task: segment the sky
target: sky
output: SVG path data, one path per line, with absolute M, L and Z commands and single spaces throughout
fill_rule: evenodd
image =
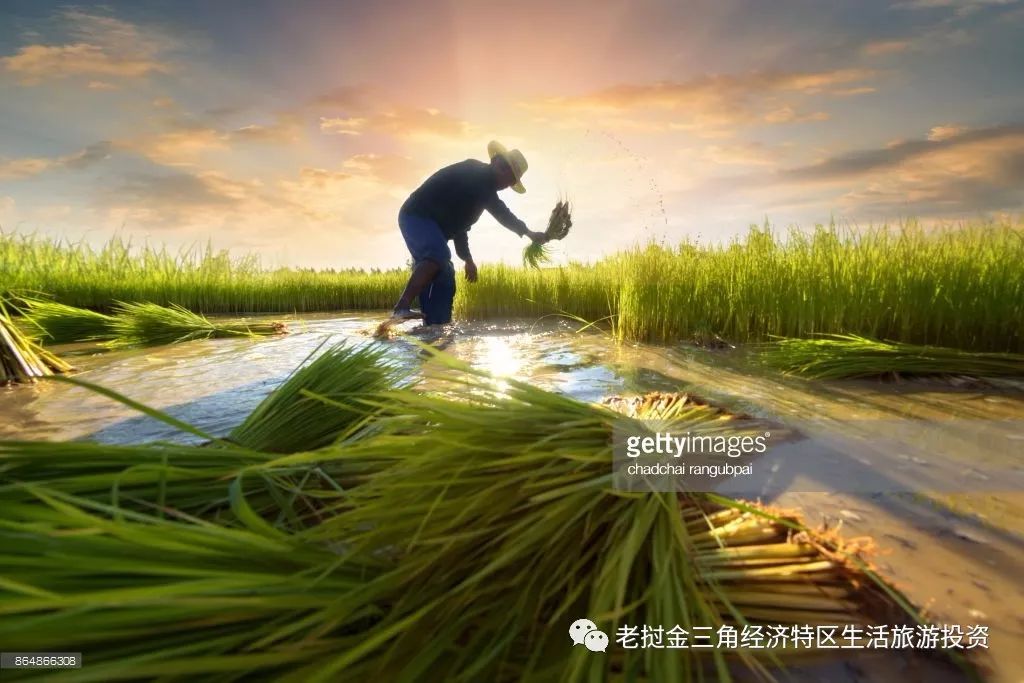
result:
M 403 199 L 436 169 L 466 158 L 486 159 L 487 142 L 495 138 L 527 156 L 526 194 L 501 193 L 510 208 L 534 229 L 543 229 L 553 203 L 567 197 L 574 206 L 574 230 L 560 248 L 560 258 L 586 260 L 651 240 L 724 242 L 767 220 L 780 229 L 834 221 L 859 227 L 914 218 L 927 223 L 1022 215 L 1024 192 L 1024 0 L 697 0 L 516 0 L 236 1 L 176 0 L 65 4 L 34 0 L 0 0 L 0 230 L 100 244 L 115 236 L 178 250 L 196 244 L 259 254 L 264 265 L 332 268 L 401 266 L 408 258 L 396 221 Z M 476 260 L 517 262 L 524 242 L 485 215 L 469 234 Z

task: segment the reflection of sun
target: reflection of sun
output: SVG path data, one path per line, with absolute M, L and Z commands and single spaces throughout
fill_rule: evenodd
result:
M 511 377 L 516 375 L 523 369 L 526 360 L 523 346 L 515 343 L 516 337 L 482 337 L 480 343 L 474 365 L 496 377 Z

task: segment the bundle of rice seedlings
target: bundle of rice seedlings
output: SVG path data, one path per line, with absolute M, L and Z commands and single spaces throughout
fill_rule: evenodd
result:
M 539 243 L 531 242 L 523 251 L 523 264 L 528 267 L 539 268 L 541 264 L 551 262 L 551 251 L 548 245 L 551 241 L 560 240 L 567 236 L 572 225 L 571 216 L 571 209 L 568 201 L 560 200 L 556 204 L 551 213 L 545 233 L 547 237 L 547 243 Z
M 4 301 L 0 298 L 0 384 L 34 382 L 37 378 L 70 371 L 72 366 L 43 348 L 20 329 L 14 322 Z
M 334 346 L 308 364 L 298 368 L 283 385 L 270 394 L 227 439 L 218 439 L 159 411 L 139 404 L 116 392 L 79 380 L 68 380 L 130 406 L 172 426 L 207 440 L 203 446 L 166 444 L 110 445 L 80 441 L 64 442 L 0 441 L 0 502 L 26 499 L 27 485 L 40 486 L 129 510 L 185 513 L 205 519 L 233 519 L 229 506 L 229 484 L 242 477 L 252 507 L 277 527 L 299 528 L 318 519 L 319 502 L 342 490 L 357 473 L 337 462 L 322 468 L 316 464 L 275 465 L 252 472 L 252 467 L 272 462 L 275 453 L 290 453 L 320 448 L 353 429 L 377 408 L 368 399 L 406 384 L 407 372 L 384 357 L 384 348 L 374 345 L 353 346 L 343 342 Z
M 390 558 L 394 568 L 367 584 L 350 609 L 386 602 L 391 610 L 366 632 L 363 646 L 311 664 L 302 674 L 319 681 L 373 674 L 388 680 L 417 680 L 427 671 L 437 680 L 460 681 L 496 680 L 604 680 L 613 670 L 660 681 L 690 681 L 714 674 L 726 681 L 732 662 L 765 672 L 754 651 L 622 650 L 605 659 L 567 648 L 566 631 L 570 622 L 587 615 L 613 640 L 620 626 L 646 624 L 685 628 L 766 621 L 774 623 L 863 623 L 873 616 L 858 597 L 859 586 L 878 580 L 852 558 L 830 551 L 797 522 L 747 504 L 710 495 L 643 494 L 612 491 L 611 433 L 616 422 L 633 419 L 511 380 L 497 393 L 487 377 L 447 362 L 444 376 L 459 375 L 462 386 L 447 388 L 443 396 L 394 391 L 383 404 L 376 435 L 317 455 L 367 465 L 363 481 L 351 490 L 337 514 L 303 534 L 309 539 L 344 540 L 346 562 Z M 699 434 L 736 433 L 739 421 L 713 407 L 676 400 L 657 417 L 670 417 L 675 430 Z M 888 585 L 874 594 L 907 621 L 915 616 L 890 598 Z
M 1024 377 L 1024 355 L 1011 353 L 971 352 L 949 348 L 883 341 L 852 335 L 828 335 L 821 338 L 809 339 L 785 338 L 759 347 L 760 361 L 771 367 L 792 374 L 819 379 L 841 379 L 845 378 L 956 375 L 980 377 Z
M 50 680 L 105 681 L 128 679 L 191 680 L 272 680 L 310 663 L 359 646 L 362 625 L 376 621 L 379 610 L 346 611 L 347 596 L 360 591 L 373 569 L 349 564 L 341 568 L 335 551 L 274 530 L 248 511 L 244 499 L 236 503 L 247 524 L 242 528 L 128 512 L 35 486 L 31 502 L 5 505 L 0 536 L 0 642 L 15 651 L 76 651 L 85 653 L 85 667 L 65 672 L 47 672 Z
M 293 453 L 317 449 L 331 443 L 374 411 L 375 407 L 366 400 L 373 396 L 397 388 L 407 381 L 408 372 L 395 362 L 386 359 L 387 347 L 374 344 L 356 346 L 343 342 L 328 349 L 311 362 L 298 368 L 284 383 L 270 394 L 228 437 L 233 442 L 254 450 L 270 453 Z
M 246 337 L 286 333 L 286 326 L 280 322 L 249 323 L 240 321 L 215 322 L 177 305 L 166 307 L 151 303 L 117 303 L 111 327 L 114 338 L 107 344 L 114 347 L 169 344 L 201 339 L 221 337 Z
M 106 341 L 114 338 L 113 325 L 115 321 L 112 317 L 98 312 L 66 305 L 56 302 L 37 299 L 23 299 L 23 312 L 26 323 L 31 327 L 39 331 L 42 343 L 53 344 L 93 341 Z
M 373 399 L 379 412 L 355 422 L 326 448 L 245 465 L 245 476 L 255 480 L 291 468 L 350 469 L 359 480 L 321 500 L 318 524 L 286 528 L 276 523 L 236 476 L 228 492 L 233 527 L 195 520 L 169 509 L 165 520 L 54 490 L 53 482 L 17 485 L 35 500 L 7 497 L 0 539 L 14 550 L 0 559 L 0 640 L 22 650 L 61 647 L 89 652 L 90 665 L 75 673 L 79 680 L 107 680 L 122 676 L 180 679 L 215 673 L 229 679 L 273 677 L 299 681 L 430 680 L 471 681 L 595 681 L 619 676 L 660 681 L 727 680 L 736 662 L 770 679 L 764 663 L 750 651 L 612 649 L 603 657 L 568 646 L 567 624 L 586 615 L 613 640 L 622 625 L 709 626 L 752 623 L 863 623 L 873 619 L 878 606 L 865 603 L 865 585 L 889 612 L 881 623 L 913 618 L 912 610 L 860 562 L 850 549 L 805 529 L 791 516 L 711 495 L 640 494 L 612 491 L 611 434 L 616 423 L 654 416 L 682 432 L 735 434 L 740 421 L 720 410 L 668 395 L 647 401 L 619 400 L 632 408 L 633 418 L 507 379 L 499 387 L 487 376 L 437 354 L 438 379 L 446 381 L 444 395 L 428 395 L 403 387 Z M 212 461 L 230 453 L 208 447 Z M 289 494 L 308 493 L 298 484 Z

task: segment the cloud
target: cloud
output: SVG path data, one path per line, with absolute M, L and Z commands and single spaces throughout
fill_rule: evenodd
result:
M 51 170 L 67 169 L 72 170 L 82 170 L 109 157 L 112 147 L 111 142 L 103 141 L 90 145 L 75 153 L 55 158 L 33 157 L 5 160 L 0 160 L 0 180 L 13 180 L 30 178 Z
M 143 134 L 118 141 L 118 146 L 141 154 L 159 164 L 173 166 L 194 164 L 204 152 L 228 148 L 229 135 L 222 131 L 198 123 L 176 122 L 171 129 L 155 133 Z
M 704 161 L 715 164 L 722 165 L 757 166 L 767 166 L 776 164 L 778 155 L 761 143 L 737 143 L 722 145 L 709 145 L 701 151 L 700 158 Z
M 244 186 L 211 172 L 197 174 L 179 172 L 175 173 L 138 173 L 126 178 L 110 191 L 110 197 L 115 197 L 118 204 L 133 203 L 154 208 L 167 208 L 186 209 L 218 207 L 222 208 L 237 204 L 244 192 Z
M 867 43 L 861 47 L 861 52 L 864 56 L 873 57 L 902 53 L 909 49 L 912 45 L 912 41 L 905 39 L 893 39 L 887 40 L 874 41 Z
M 925 10 L 941 8 L 954 8 L 958 14 L 963 15 L 972 13 L 988 7 L 1014 5 L 1019 0 L 910 0 L 894 4 L 891 9 L 902 10 Z
M 379 91 L 367 86 L 345 86 L 315 98 L 308 107 L 320 113 L 320 131 L 329 134 L 358 136 L 368 132 L 403 138 L 419 138 L 426 137 L 457 138 L 474 134 L 473 127 L 467 122 L 447 114 L 434 107 L 412 106 L 396 102 Z
M 932 127 L 929 132 L 927 138 L 930 141 L 940 141 L 952 139 L 965 132 L 966 128 L 956 125 L 948 124 L 946 125 L 940 125 Z
M 385 155 L 372 153 L 354 155 L 343 162 L 342 167 L 351 173 L 363 175 L 384 183 L 396 186 L 406 186 L 416 181 L 425 173 L 426 169 L 409 157 L 397 155 Z
M 1017 210 L 1024 206 L 1024 124 L 1012 124 L 971 130 L 949 125 L 933 127 L 926 138 L 898 142 L 883 148 L 860 150 L 833 157 L 814 164 L 784 170 L 776 173 L 773 185 L 803 188 L 804 193 L 813 192 L 813 187 L 833 188 L 839 192 L 836 200 L 847 216 L 891 216 L 895 214 L 925 216 L 952 216 L 981 211 Z
M 872 91 L 866 84 L 877 74 L 871 70 L 850 68 L 816 72 L 755 72 L 746 74 L 709 76 L 683 82 L 661 82 L 642 84 L 622 84 L 575 96 L 553 97 L 524 102 L 522 106 L 540 113 L 564 117 L 581 117 L 580 121 L 592 121 L 594 116 L 612 117 L 616 121 L 625 118 L 649 123 L 660 116 L 661 128 L 687 130 L 712 134 L 742 125 L 761 123 L 777 124 L 826 120 L 827 112 L 801 110 L 800 101 L 811 96 L 848 96 Z
M 22 85 L 34 85 L 47 81 L 90 76 L 89 87 L 97 85 L 115 87 L 111 83 L 95 78 L 118 79 L 134 79 L 171 71 L 169 66 L 159 55 L 172 44 L 171 40 L 153 30 L 145 30 L 136 25 L 113 17 L 88 13 L 73 8 L 64 10 L 58 16 L 59 23 L 65 28 L 66 42 L 45 44 L 37 43 L 22 46 L 14 54 L 0 58 L 0 69 L 13 75 Z
M 302 167 L 299 172 L 299 176 L 298 185 L 307 188 L 314 188 L 320 190 L 332 190 L 337 188 L 343 183 L 353 177 L 350 173 L 314 167 Z
M 13 56 L 0 58 L 0 65 L 18 77 L 23 85 L 32 85 L 45 80 L 84 75 L 97 75 L 115 77 L 138 77 L 157 71 L 165 71 L 165 67 L 151 60 L 112 56 L 99 46 L 82 43 L 55 46 L 33 45 L 23 47 Z
M 274 144 L 285 144 L 298 141 L 302 135 L 302 124 L 298 116 L 293 114 L 281 114 L 270 124 L 249 124 L 232 130 L 229 135 L 230 140 L 241 142 L 250 142 Z
M 941 153 L 960 152 L 996 152 L 1002 144 L 1008 144 L 1008 153 L 1024 140 L 1024 123 L 964 131 L 956 131 L 941 126 L 931 129 L 930 138 L 897 142 L 886 147 L 852 152 L 809 165 L 783 171 L 780 175 L 783 179 L 816 182 L 857 177 L 894 168 L 907 163 L 935 157 Z M 936 128 L 944 129 L 937 139 L 934 137 Z
M 268 185 L 257 179 L 240 179 L 221 172 L 209 170 L 198 171 L 161 168 L 155 165 L 151 170 L 123 176 L 119 182 L 112 184 L 97 196 L 97 208 L 131 225 L 160 230 L 209 232 L 214 229 L 243 229 L 256 225 L 266 228 L 273 226 L 292 225 L 295 218 L 305 214 L 305 208 L 293 202 L 274 185 Z

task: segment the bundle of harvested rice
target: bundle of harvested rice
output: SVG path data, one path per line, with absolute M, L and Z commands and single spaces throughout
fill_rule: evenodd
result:
M 114 319 L 108 315 L 51 301 L 30 298 L 22 300 L 22 309 L 25 321 L 31 329 L 38 330 L 41 343 L 55 344 L 90 341 L 108 341 L 114 339 L 115 333 L 113 329 Z
M 771 367 L 792 374 L 818 379 L 833 379 L 875 377 L 927 376 L 1024 377 L 1024 355 L 1011 353 L 971 352 L 948 348 L 876 340 L 854 335 L 827 335 L 820 338 L 808 339 L 786 338 L 760 346 L 758 351 L 761 362 Z
M 556 204 L 551 213 L 545 233 L 547 239 L 546 243 L 531 242 L 523 251 L 523 262 L 525 266 L 539 268 L 541 264 L 550 262 L 551 252 L 547 244 L 555 240 L 560 240 L 567 236 L 572 225 L 571 214 L 571 209 L 568 201 L 560 200 Z
M 73 367 L 43 348 L 20 329 L 14 322 L 4 301 L 0 299 L 0 384 L 20 382 L 34 382 L 37 378 L 70 371 Z
M 218 337 L 246 337 L 286 333 L 286 326 L 280 322 L 266 322 L 250 323 L 242 321 L 215 322 L 177 305 L 166 307 L 150 303 L 117 303 L 111 327 L 114 337 L 108 344 L 113 347 L 168 344 Z

